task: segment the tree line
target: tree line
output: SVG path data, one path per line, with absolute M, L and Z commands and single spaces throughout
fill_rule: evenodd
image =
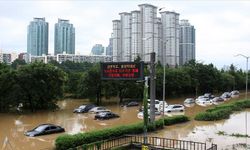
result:
M 124 98 L 128 98 L 142 100 L 143 96 L 143 89 L 144 83 L 133 81 L 101 80 L 100 63 L 90 63 L 86 62 L 82 63 L 77 63 L 69 61 L 63 62 L 60 65 L 57 61 L 52 61 L 48 64 L 39 63 L 39 62 L 28 64 L 20 60 L 15 60 L 10 66 L 5 64 L 0 64 L 0 111 L 9 111 L 14 108 L 18 108 L 21 104 L 23 108 L 32 111 L 41 109 L 56 108 L 56 101 L 64 96 L 62 95 L 66 93 L 76 98 L 87 98 L 100 105 L 102 98 L 118 97 L 120 102 L 122 102 Z M 233 90 L 235 89 L 239 90 L 245 88 L 245 72 L 232 65 L 227 69 L 218 69 L 212 64 L 204 64 L 192 60 L 184 65 L 173 68 L 166 66 L 165 71 L 166 74 L 165 79 L 166 95 L 167 97 L 187 95 L 191 94 L 192 95 L 208 92 L 215 93 Z M 162 99 L 163 79 L 163 66 L 159 63 L 156 64 L 156 99 Z M 148 75 L 149 71 L 144 67 L 144 75 Z

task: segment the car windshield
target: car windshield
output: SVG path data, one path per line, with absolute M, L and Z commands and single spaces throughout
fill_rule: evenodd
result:
M 40 132 L 44 130 L 47 126 L 39 126 L 34 129 L 34 130 Z
M 83 109 L 87 106 L 83 105 L 78 107 L 80 108 L 78 109 Z
M 103 112 L 98 114 L 101 116 L 105 116 L 107 113 L 107 112 Z

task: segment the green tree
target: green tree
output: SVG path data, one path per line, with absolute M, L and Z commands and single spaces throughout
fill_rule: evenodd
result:
M 65 73 L 60 69 L 52 65 L 49 65 L 42 63 L 37 62 L 37 63 L 30 64 L 22 67 L 18 70 L 16 78 L 16 82 L 20 85 L 23 95 L 21 99 L 23 103 L 24 108 L 26 108 L 33 112 L 33 111 L 41 109 L 52 109 L 56 108 L 56 101 L 57 99 L 62 97 L 63 95 L 63 87 L 65 79 Z
M 15 69 L 19 68 L 21 66 L 26 65 L 26 64 L 25 60 L 19 59 L 17 59 L 13 61 L 11 65 L 12 68 Z

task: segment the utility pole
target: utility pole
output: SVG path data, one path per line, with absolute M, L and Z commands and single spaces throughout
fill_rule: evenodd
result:
M 155 89 L 156 91 L 155 86 L 155 52 L 151 52 L 153 53 L 150 53 L 150 121 L 152 124 L 155 120 Z

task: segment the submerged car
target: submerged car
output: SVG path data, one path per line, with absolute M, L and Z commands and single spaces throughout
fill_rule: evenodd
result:
M 120 116 L 112 112 L 101 112 L 95 115 L 95 119 L 103 120 L 106 119 L 116 118 L 120 117 Z
M 139 106 L 139 103 L 137 102 L 132 101 L 134 102 L 130 102 L 124 106 L 128 107 Z
M 215 96 L 210 93 L 206 93 L 205 92 L 204 97 L 209 99 L 213 99 Z
M 30 136 L 30 137 L 42 135 L 51 134 L 56 133 L 65 132 L 65 129 L 59 126 L 52 124 L 42 124 L 33 129 L 26 132 L 25 133 L 26 136 Z
M 184 100 L 184 103 L 187 104 L 191 104 L 195 103 L 195 100 L 192 98 L 188 98 Z
M 216 97 L 212 99 L 212 103 L 216 105 L 220 104 L 224 102 L 224 98 L 220 97 Z
M 234 98 L 239 96 L 240 92 L 237 90 L 233 90 L 235 91 L 231 91 L 231 97 L 233 97 Z
M 139 119 L 143 119 L 143 115 L 144 113 L 142 108 L 141 110 L 137 115 L 137 116 Z M 155 115 L 157 116 L 161 114 L 161 112 L 157 110 L 159 109 L 155 108 Z M 150 107 L 148 110 L 148 117 L 150 117 Z
M 90 113 L 94 113 L 105 112 L 110 111 L 110 110 L 104 107 L 95 107 L 90 110 L 89 111 Z
M 202 105 L 211 105 L 212 104 L 212 100 L 208 99 L 210 98 L 203 97 L 198 98 L 196 100 L 196 104 L 204 106 Z
M 230 99 L 231 97 L 231 93 L 227 92 L 225 92 L 220 96 L 224 99 Z
M 172 112 L 182 112 L 186 109 L 185 108 L 183 105 L 179 104 L 172 104 L 174 105 L 169 105 L 165 108 L 164 112 L 169 112 L 167 113 Z
M 82 105 L 75 109 L 74 110 L 73 112 L 76 113 L 85 113 L 89 111 L 91 109 L 95 107 L 95 105 L 93 104 L 89 104 L 85 105 Z

